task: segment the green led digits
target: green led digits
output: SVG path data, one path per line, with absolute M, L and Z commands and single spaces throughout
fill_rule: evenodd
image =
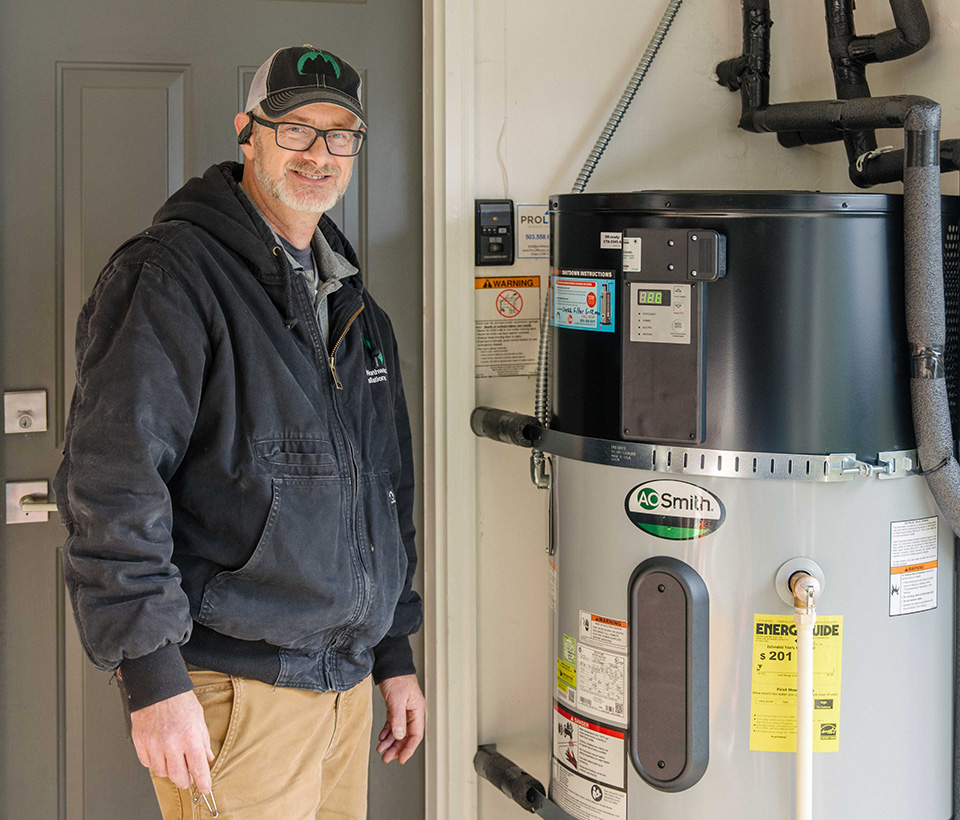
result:
M 660 290 L 642 290 L 638 292 L 638 303 L 641 305 L 669 305 L 669 292 Z M 667 295 L 665 299 L 665 294 Z

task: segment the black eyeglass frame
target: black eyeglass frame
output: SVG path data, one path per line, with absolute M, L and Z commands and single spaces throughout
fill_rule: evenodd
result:
M 305 123 L 266 120 L 251 113 L 251 120 L 259 124 L 273 129 L 277 146 L 286 150 L 301 152 L 306 151 L 313 147 L 318 137 L 322 137 L 328 152 L 334 156 L 357 156 L 365 143 L 366 131 L 343 128 L 338 128 L 323 130 L 316 128 Z M 314 131 L 314 137 L 306 147 L 298 149 L 289 148 L 279 144 L 279 125 L 292 125 Z M 327 142 L 327 134 L 341 132 L 350 134 L 360 137 L 356 152 L 349 154 L 336 153 Z

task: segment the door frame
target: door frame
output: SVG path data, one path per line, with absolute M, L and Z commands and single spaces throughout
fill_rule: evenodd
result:
M 424 0 L 424 152 L 423 156 L 424 272 L 424 579 L 427 613 L 425 635 L 427 718 L 425 790 L 427 820 L 476 820 L 478 777 L 472 765 L 477 746 L 476 442 L 467 423 L 475 404 L 472 204 L 476 194 L 474 136 L 474 0 Z

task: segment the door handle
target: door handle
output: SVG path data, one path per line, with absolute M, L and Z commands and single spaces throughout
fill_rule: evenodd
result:
M 25 513 L 40 512 L 58 512 L 58 507 L 56 503 L 49 500 L 47 495 L 26 495 L 20 498 L 19 505 L 20 509 Z
M 24 482 L 9 482 L 5 484 L 6 524 L 44 523 L 48 521 L 48 514 L 57 512 L 57 505 L 51 500 L 49 483 L 45 481 L 26 481 Z

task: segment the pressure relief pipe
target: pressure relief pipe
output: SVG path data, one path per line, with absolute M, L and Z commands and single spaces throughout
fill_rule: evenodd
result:
M 816 602 L 821 590 L 820 582 L 816 577 L 800 571 L 789 581 L 794 600 L 794 618 L 797 634 L 797 726 L 796 757 L 796 820 L 812 820 L 813 780 L 813 682 L 814 660 L 813 634 L 816 621 Z

